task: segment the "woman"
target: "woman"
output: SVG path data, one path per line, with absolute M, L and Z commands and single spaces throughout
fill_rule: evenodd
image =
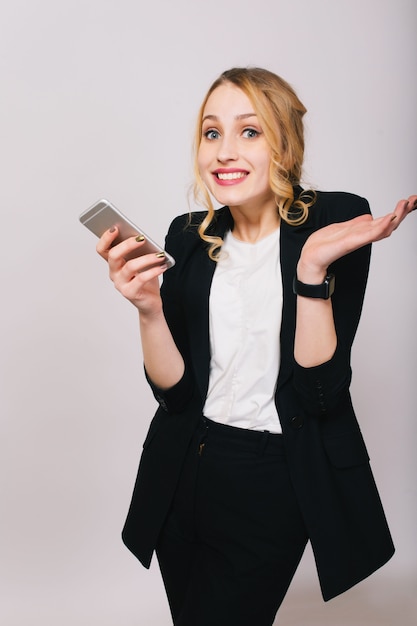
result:
M 210 89 L 202 105 L 197 125 L 195 166 L 197 195 L 201 195 L 208 210 L 174 219 L 166 239 L 166 248 L 177 261 L 165 276 L 160 290 L 158 278 L 167 270 L 165 263 L 156 267 L 152 254 L 125 262 L 125 255 L 144 243 L 133 238 L 111 248 L 118 229 L 113 228 L 102 236 L 96 250 L 108 261 L 110 276 L 118 290 L 138 308 L 146 374 L 159 405 L 146 439 L 133 498 L 123 534 L 125 543 L 147 568 L 156 549 L 174 623 L 183 626 L 264 626 L 272 624 L 308 541 L 312 543 L 324 600 L 330 599 L 369 575 L 393 555 L 393 546 L 349 395 L 351 347 L 359 320 L 367 278 L 371 243 L 389 236 L 417 204 L 417 195 L 397 203 L 394 213 L 372 220 L 366 200 L 350 194 L 304 191 L 300 186 L 304 144 L 302 118 L 306 110 L 287 82 L 263 68 L 235 69 L 223 73 Z M 224 207 L 214 212 L 211 195 Z

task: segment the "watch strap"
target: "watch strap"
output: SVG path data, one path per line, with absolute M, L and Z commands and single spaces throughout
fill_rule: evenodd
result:
M 293 285 L 293 290 L 294 294 L 304 297 L 325 299 L 329 299 L 333 295 L 335 287 L 335 278 L 334 274 L 328 274 L 324 280 L 323 283 L 316 285 L 307 284 L 299 281 L 296 275 L 294 276 Z

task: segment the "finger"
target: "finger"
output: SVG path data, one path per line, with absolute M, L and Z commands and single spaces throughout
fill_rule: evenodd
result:
M 393 215 L 397 215 L 398 217 L 402 217 L 414 210 L 417 209 L 417 195 L 411 195 L 408 199 L 404 199 L 400 200 L 397 204 Z
M 413 195 L 408 198 L 409 208 L 410 212 L 416 210 L 417 208 L 417 195 Z
M 393 230 L 396 230 L 400 225 L 407 215 L 417 208 L 417 196 L 411 196 L 407 199 L 403 199 L 398 202 L 395 209 L 394 213 L 392 214 Z
M 130 276 L 129 280 L 124 279 L 120 273 L 114 282 L 115 287 L 128 299 L 132 301 L 134 300 L 138 301 L 146 299 L 146 286 L 163 274 L 168 268 L 167 263 L 162 265 L 157 265 Z
M 100 238 L 96 246 L 96 250 L 101 257 L 107 260 L 109 251 L 112 245 L 118 234 L 118 230 L 116 226 L 114 226 L 107 230 Z
M 121 273 L 122 277 L 126 280 L 130 280 L 139 274 L 145 274 L 147 270 L 164 265 L 166 262 L 166 258 L 163 252 L 158 253 L 153 253 L 135 257 L 124 263 Z
M 107 257 L 111 273 L 112 272 L 117 271 L 125 265 L 130 254 L 145 244 L 145 239 L 141 234 L 136 237 L 131 237 L 110 248 L 107 253 Z

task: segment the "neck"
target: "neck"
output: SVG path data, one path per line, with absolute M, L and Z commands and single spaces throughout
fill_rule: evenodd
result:
M 257 212 L 247 212 L 237 207 L 231 207 L 230 210 L 233 218 L 234 224 L 232 231 L 235 238 L 248 243 L 255 243 L 259 240 L 264 238 L 279 228 L 280 218 L 275 203 L 269 210 L 264 210 Z

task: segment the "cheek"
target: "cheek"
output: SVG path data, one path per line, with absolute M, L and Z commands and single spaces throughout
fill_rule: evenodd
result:
M 270 167 L 271 163 L 271 159 L 268 157 L 266 160 L 264 157 L 260 163 L 260 168 L 263 172 L 264 176 L 265 177 L 269 180 Z
M 202 168 L 204 163 L 204 151 L 201 146 L 200 146 L 197 153 L 197 164 L 200 171 L 201 171 Z
M 201 177 L 205 180 L 209 174 L 209 167 L 210 159 L 208 158 L 207 151 L 205 150 L 200 148 L 197 155 L 197 164 L 199 172 Z

